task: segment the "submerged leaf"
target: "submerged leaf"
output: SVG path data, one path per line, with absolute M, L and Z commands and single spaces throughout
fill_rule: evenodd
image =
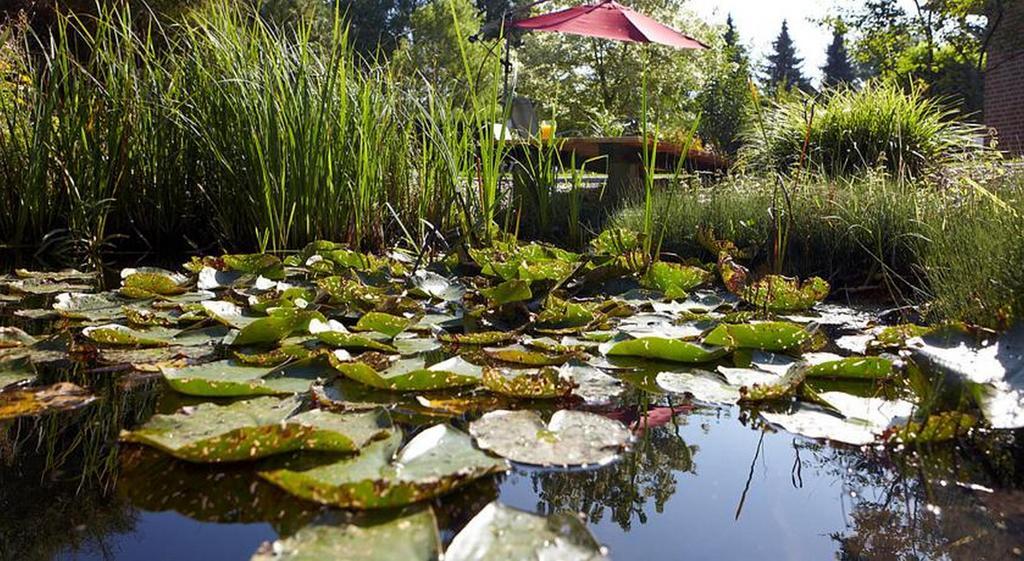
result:
M 388 438 L 366 446 L 359 454 L 311 466 L 301 464 L 301 460 L 284 462 L 283 466 L 259 471 L 261 476 L 298 497 L 343 508 L 372 509 L 402 506 L 440 496 L 479 478 L 509 469 L 506 461 L 490 456 L 474 447 L 468 435 L 448 425 L 435 425 L 419 433 L 400 450 L 401 432 L 395 429 Z
M 579 518 L 571 514 L 556 514 L 549 517 L 539 516 L 505 506 L 497 502 L 492 502 L 485 507 L 454 537 L 445 554 L 445 561 L 537 560 L 578 561 L 607 561 L 603 549 Z
M 619 422 L 593 413 L 567 410 L 559 410 L 552 415 L 550 422 L 546 424 L 538 414 L 532 411 L 515 411 L 499 410 L 487 413 L 470 424 L 470 433 L 474 436 L 479 447 L 493 452 L 516 462 L 544 466 L 600 466 L 615 460 L 628 443 L 631 437 L 629 430 Z

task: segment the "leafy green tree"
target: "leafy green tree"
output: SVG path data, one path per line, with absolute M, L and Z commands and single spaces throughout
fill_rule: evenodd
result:
M 712 44 L 712 53 L 707 56 L 706 75 L 697 100 L 700 113 L 699 136 L 708 145 L 722 152 L 733 154 L 740 148 L 740 134 L 744 127 L 751 98 L 749 89 L 750 75 L 750 65 L 749 60 L 730 15 L 726 23 L 726 29 L 722 36 L 721 45 Z
M 822 67 L 823 77 L 822 85 L 826 87 L 836 86 L 842 84 L 852 84 L 856 79 L 856 74 L 845 44 L 845 33 L 837 26 L 833 32 L 833 39 L 827 50 L 826 64 Z
M 764 81 L 766 86 L 771 89 L 779 87 L 787 91 L 794 87 L 804 90 L 810 90 L 810 84 L 807 78 L 802 74 L 802 58 L 798 57 L 794 43 L 789 33 L 788 22 L 784 20 L 779 35 L 773 43 L 773 53 L 767 57 L 767 63 L 764 70 Z
M 554 116 L 559 121 L 559 131 L 603 134 L 621 133 L 623 121 L 640 121 L 645 68 L 650 120 L 664 131 L 689 127 L 698 113 L 696 97 L 707 73 L 706 62 L 715 55 L 714 51 L 679 50 L 657 45 L 641 45 L 552 33 L 526 33 L 516 53 L 518 73 L 517 94 L 533 99 L 550 113 L 541 116 Z M 720 42 L 714 29 L 686 9 L 684 0 L 631 0 L 622 2 L 634 9 L 708 43 Z M 545 13 L 576 4 L 567 0 L 557 0 L 541 5 Z
M 927 85 L 929 95 L 954 100 L 963 114 L 976 114 L 981 109 L 985 40 L 991 30 L 981 15 L 987 7 L 990 13 L 998 13 L 1006 3 L 1020 0 L 954 0 L 916 1 L 911 11 L 906 10 L 900 0 L 868 0 L 855 7 L 838 11 L 837 19 L 854 33 L 850 53 L 863 78 L 881 77 L 912 87 L 921 84 Z

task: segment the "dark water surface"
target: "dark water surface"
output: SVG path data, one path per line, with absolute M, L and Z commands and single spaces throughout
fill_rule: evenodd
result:
M 1019 559 L 1024 545 L 1024 499 L 1019 478 L 1021 454 L 1012 434 L 919 452 L 836 447 L 762 427 L 737 407 L 716 408 L 659 402 L 648 405 L 634 395 L 613 413 L 637 429 L 635 449 L 619 462 L 597 470 L 562 472 L 518 468 L 496 480 L 483 481 L 435 503 L 446 541 L 485 504 L 497 497 L 509 505 L 537 513 L 580 512 L 615 560 L 674 559 L 851 559 L 912 560 L 937 559 Z M 128 447 L 110 453 L 116 464 L 102 485 L 57 473 L 58 482 L 40 481 L 46 445 L 39 452 L 16 458 L 1 470 L 4 502 L 0 522 L 12 559 L 160 561 L 248 559 L 260 544 L 303 524 L 318 509 L 257 480 L 245 467 L 185 465 L 140 448 Z M 135 399 L 143 400 L 162 390 L 151 383 Z M 165 396 L 156 409 L 172 409 L 178 404 Z M 648 411 L 645 431 L 642 411 Z

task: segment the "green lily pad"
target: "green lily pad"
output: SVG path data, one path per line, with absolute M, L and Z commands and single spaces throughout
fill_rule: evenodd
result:
M 335 371 L 314 360 L 304 360 L 278 368 L 245 365 L 232 360 L 224 360 L 216 362 L 192 365 L 179 368 L 161 367 L 161 372 L 168 385 L 177 392 L 188 395 L 212 397 L 228 397 L 295 394 L 308 391 L 311 385 L 319 380 L 332 378 Z
M 347 456 L 326 464 L 302 465 L 302 458 L 292 462 L 285 461 L 281 467 L 259 471 L 261 476 L 298 497 L 343 508 L 370 509 L 398 507 L 440 496 L 481 477 L 508 470 L 507 462 L 476 449 L 468 435 L 448 425 L 434 425 L 418 434 L 400 449 L 402 437 L 400 431 L 394 430 L 388 438 L 368 445 L 357 456 Z
M 893 365 L 890 359 L 879 357 L 849 357 L 845 358 L 825 353 L 810 353 L 803 356 L 811 364 L 806 373 L 807 378 L 828 378 L 839 379 L 843 378 L 860 379 L 882 379 L 891 376 L 893 372 Z
M 356 514 L 341 512 L 326 513 L 294 534 L 271 543 L 264 543 L 250 561 L 323 561 L 333 559 L 344 559 L 348 561 L 435 561 L 441 556 L 441 545 L 436 519 L 430 507 L 405 509 L 395 512 L 385 511 Z
M 558 514 L 547 517 L 532 514 L 493 502 L 485 507 L 454 537 L 445 554 L 445 561 L 537 560 L 580 561 L 607 561 L 604 550 L 578 517 L 568 513 Z
M 486 331 L 482 332 L 475 332 L 463 334 L 455 334 L 444 332 L 437 333 L 438 340 L 442 342 L 460 345 L 470 345 L 479 346 L 494 345 L 513 342 L 517 340 L 518 336 L 515 332 L 505 331 Z
M 122 432 L 122 440 L 152 446 L 180 459 L 202 463 L 209 463 L 250 460 L 297 450 L 315 450 L 337 452 L 353 452 L 387 434 L 391 421 L 384 412 L 354 413 L 335 413 L 319 410 L 299 412 L 302 402 L 297 398 L 259 397 L 226 405 L 203 403 L 169 415 L 156 415 L 136 430 Z
M 675 339 L 669 339 L 657 337 L 641 337 L 643 338 L 607 343 L 601 349 L 607 356 L 628 356 L 684 363 L 704 363 L 714 361 L 728 354 L 728 349 L 724 346 L 714 346 Z
M 119 292 L 123 297 L 135 299 L 143 299 L 183 294 L 187 291 L 188 278 L 183 275 L 157 268 L 138 268 L 136 269 L 122 269 L 121 274 L 122 284 Z
M 497 367 L 488 367 L 483 370 L 482 383 L 487 389 L 498 394 L 521 398 L 534 399 L 551 399 L 568 396 L 575 387 L 571 379 L 563 378 L 559 369 L 548 367 L 537 369 L 517 369 Z
M 528 281 L 515 279 L 517 280 L 509 280 L 491 288 L 481 289 L 480 293 L 493 303 L 497 305 L 504 305 L 512 303 L 531 299 L 533 295 Z
M 152 328 L 144 330 L 137 330 L 118 324 L 108 324 L 99 326 L 90 326 L 81 331 L 83 336 L 97 343 L 108 345 L 121 346 L 154 347 L 171 345 L 170 340 L 178 331 L 164 328 Z
M 714 277 L 711 273 L 701 268 L 697 267 L 673 263 L 657 262 L 652 264 L 642 279 L 642 285 L 647 288 L 655 289 L 664 293 L 666 299 L 679 299 L 686 298 L 689 292 L 695 288 L 710 281 Z
M 253 345 L 279 342 L 297 332 L 308 332 L 311 320 L 326 321 L 325 317 L 317 311 L 305 311 L 293 309 L 280 308 L 271 312 L 269 316 L 253 320 L 243 327 L 229 344 L 236 346 Z
M 523 410 L 519 411 L 498 410 L 487 413 L 470 424 L 470 431 L 479 447 L 519 463 L 543 466 L 600 466 L 615 460 L 631 439 L 631 432 L 618 421 L 589 412 L 562 410 L 555 412 L 546 424 L 536 412 Z
M 37 416 L 72 410 L 85 406 L 96 400 L 96 396 L 87 390 L 72 383 L 64 382 L 47 386 L 15 389 L 0 392 L 0 421 L 22 417 Z
M 283 263 L 278 257 L 267 254 L 235 254 L 233 255 L 224 255 L 220 258 L 224 266 L 227 270 L 262 276 L 268 279 L 275 280 L 281 280 L 285 278 Z
M 31 362 L 25 355 L 12 358 L 5 358 L 0 361 L 0 389 L 13 385 L 30 381 L 34 379 L 36 374 Z
M 921 444 L 951 441 L 966 435 L 978 424 L 978 419 L 967 413 L 955 411 L 949 411 L 930 415 L 922 421 L 910 421 L 904 426 L 893 429 L 888 436 L 890 441 L 905 444 Z
M 363 350 L 376 351 L 388 353 L 399 353 L 398 348 L 381 340 L 375 339 L 368 335 L 354 334 L 345 332 L 333 331 L 323 331 L 316 334 L 317 338 L 324 343 L 332 347 L 349 350 Z
M 769 275 L 744 288 L 739 294 L 742 299 L 759 308 L 774 312 L 791 312 L 807 310 L 827 297 L 830 289 L 829 283 L 818 277 L 813 277 L 801 283 L 796 279 L 775 275 Z
M 789 322 L 758 322 L 746 324 L 720 324 L 704 337 L 704 343 L 723 347 L 756 349 L 768 351 L 783 351 L 797 348 L 811 339 L 812 334 L 801 325 Z
M 881 329 L 875 334 L 873 339 L 868 344 L 869 348 L 882 349 L 891 349 L 903 347 L 908 340 L 917 337 L 921 337 L 935 331 L 936 327 L 929 327 L 910 324 L 901 324 L 903 325 L 888 326 Z
M 642 238 L 641 234 L 631 230 L 620 228 L 611 228 L 604 231 L 596 238 L 591 241 L 590 245 L 594 252 L 600 255 L 622 256 L 632 253 L 641 249 L 642 242 Z
M 575 357 L 577 353 L 552 353 L 534 350 L 528 348 L 522 345 L 513 345 L 507 347 L 493 348 L 485 348 L 484 353 L 492 359 L 504 362 L 529 366 L 555 366 L 563 364 Z
M 349 378 L 375 388 L 393 391 L 425 391 L 479 385 L 483 369 L 457 356 L 429 366 L 422 357 L 393 359 L 371 353 L 353 361 L 344 351 L 337 351 L 330 356 L 333 367 Z
M 390 337 L 394 337 L 403 332 L 415 322 L 406 318 L 385 313 L 377 312 L 370 312 L 365 314 L 360 318 L 355 326 L 356 331 L 373 331 L 384 334 Z

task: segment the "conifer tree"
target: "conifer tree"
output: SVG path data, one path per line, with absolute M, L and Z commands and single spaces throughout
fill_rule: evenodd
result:
M 803 62 L 797 55 L 794 43 L 789 33 L 788 22 L 784 20 L 779 36 L 773 43 L 774 52 L 768 56 L 768 62 L 765 68 L 765 85 L 771 88 L 780 87 L 788 90 L 794 87 L 805 90 L 810 90 L 810 84 L 807 78 L 803 75 L 801 67 Z
M 833 40 L 828 48 L 826 64 L 822 67 L 823 77 L 822 85 L 826 87 L 831 87 L 843 84 L 849 84 L 855 81 L 856 75 L 845 44 L 845 37 L 843 31 L 837 28 L 833 32 Z

